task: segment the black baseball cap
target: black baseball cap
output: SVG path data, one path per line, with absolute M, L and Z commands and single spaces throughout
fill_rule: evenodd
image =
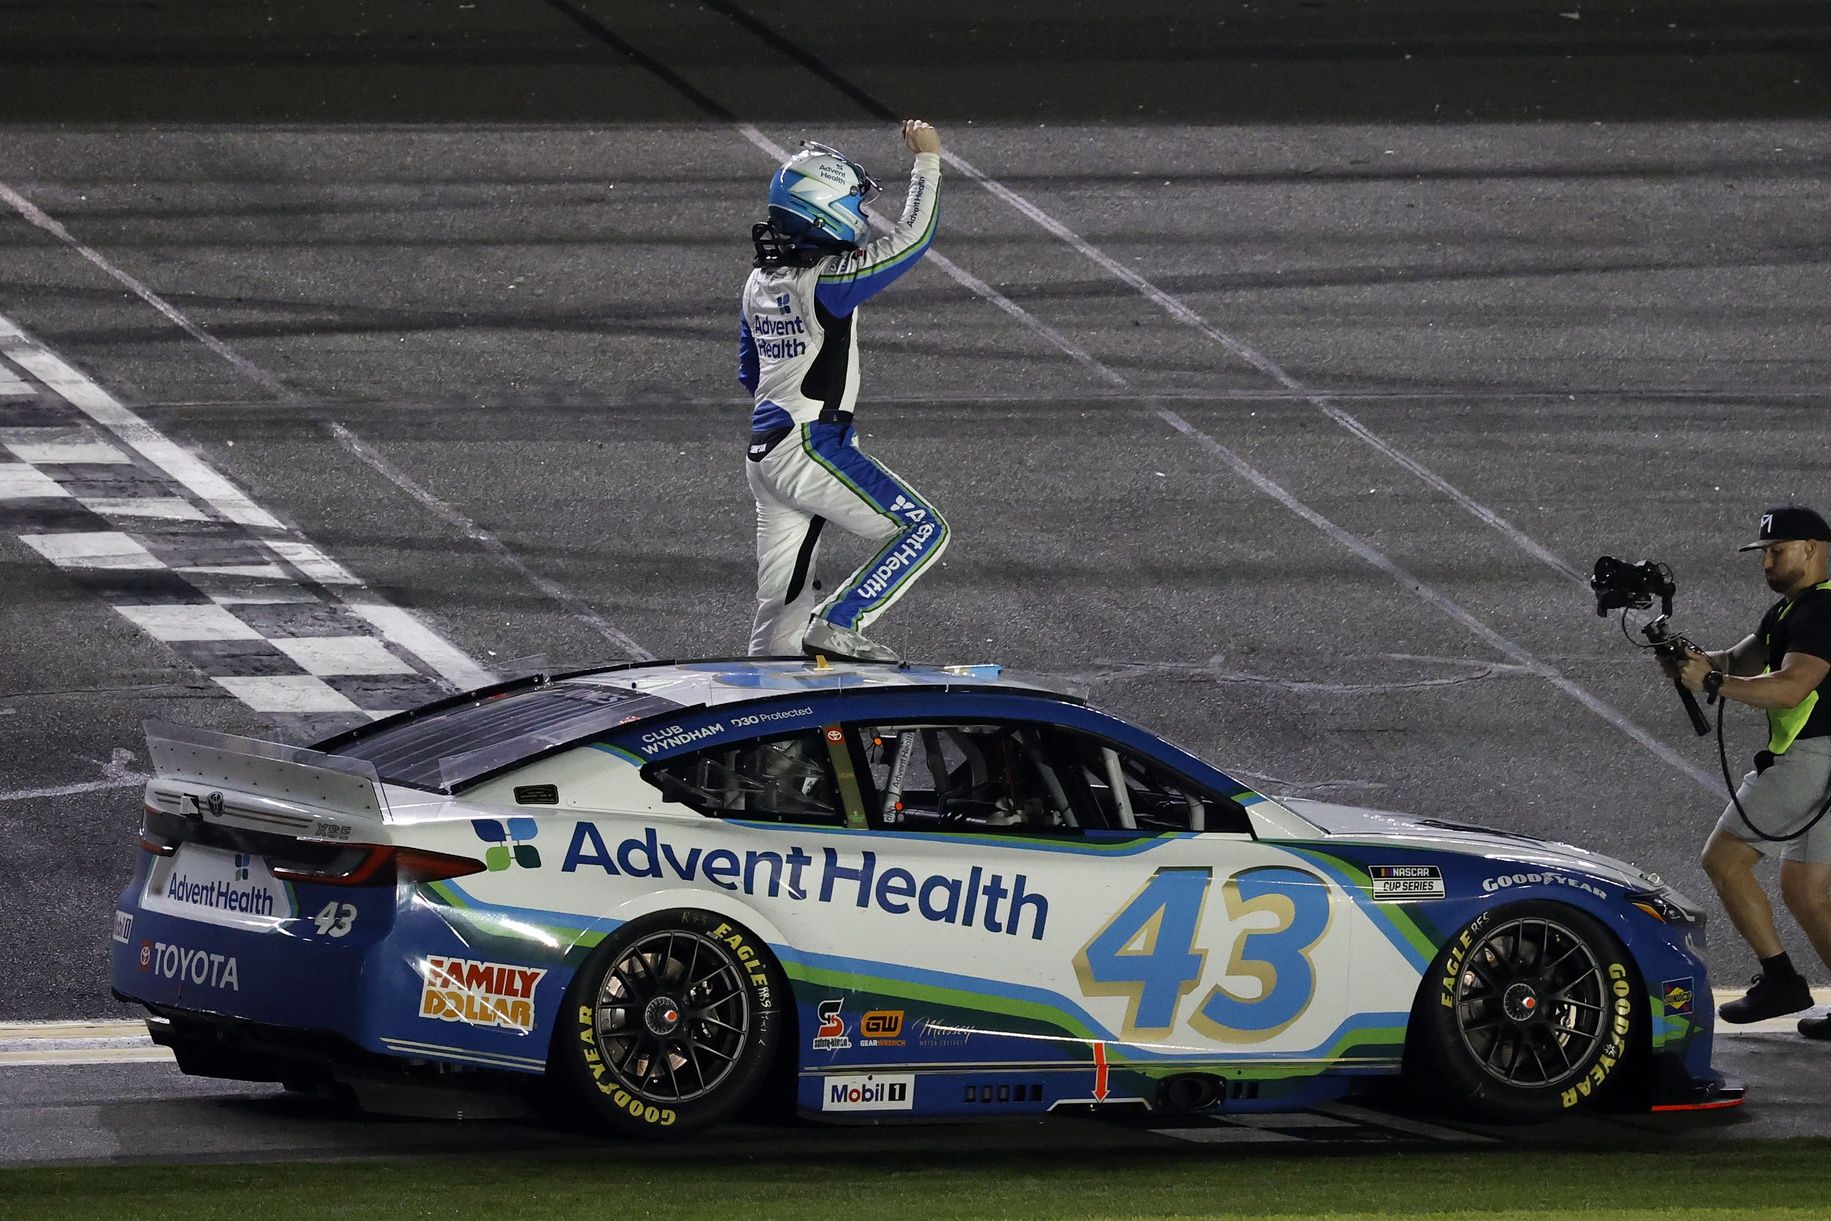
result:
M 1758 540 L 1739 547 L 1739 552 L 1759 549 L 1772 542 L 1794 540 L 1820 540 L 1831 541 L 1831 527 L 1821 515 L 1812 509 L 1796 505 L 1787 505 L 1768 509 L 1761 518 Z

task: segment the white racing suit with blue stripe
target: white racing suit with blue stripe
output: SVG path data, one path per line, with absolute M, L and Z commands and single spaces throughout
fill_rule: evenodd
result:
M 930 247 L 938 214 L 940 162 L 937 154 L 917 154 L 903 213 L 891 232 L 857 251 L 827 256 L 809 267 L 764 267 L 753 270 L 743 290 L 739 378 L 755 398 L 746 476 L 757 503 L 758 604 L 749 649 L 751 656 L 800 654 L 802 636 L 813 617 L 823 616 L 836 625 L 860 631 L 891 606 L 944 551 L 950 534 L 945 521 L 917 491 L 859 448 L 851 418 L 859 388 L 857 318 L 859 305 L 909 270 Z M 822 530 L 828 522 L 880 545 L 875 554 L 823 601 L 814 575 Z

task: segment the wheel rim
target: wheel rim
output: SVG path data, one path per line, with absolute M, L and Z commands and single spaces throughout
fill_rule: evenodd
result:
M 689 931 L 671 930 L 652 933 L 625 947 L 606 969 L 597 992 L 593 1021 L 599 1050 L 606 1065 L 630 1091 L 656 1103 L 681 1104 L 704 1096 L 717 1088 L 737 1066 L 752 1026 L 752 1011 L 737 960 L 717 941 Z
M 1455 1014 L 1459 1036 L 1468 1052 L 1488 1075 L 1511 1086 L 1532 1089 L 1559 1087 L 1581 1075 L 1608 1034 L 1608 989 L 1601 964 L 1586 938 L 1554 920 L 1526 917 L 1505 922 L 1483 936 L 1466 956 L 1457 980 Z

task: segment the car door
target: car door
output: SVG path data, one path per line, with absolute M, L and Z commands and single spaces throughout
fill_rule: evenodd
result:
M 897 942 L 903 970 L 934 987 L 910 992 L 949 1013 L 957 1026 L 1016 1035 L 1083 1059 L 1087 1040 L 1116 1042 L 1179 1057 L 1230 1059 L 1315 1055 L 1333 1046 L 1342 1022 L 1350 950 L 1338 927 L 1339 891 L 1295 853 L 1255 841 L 1245 809 L 1234 795 L 1194 781 L 1143 751 L 1082 730 L 1032 721 L 908 721 L 854 725 L 859 778 L 872 830 L 872 907 L 888 897 L 915 917 Z

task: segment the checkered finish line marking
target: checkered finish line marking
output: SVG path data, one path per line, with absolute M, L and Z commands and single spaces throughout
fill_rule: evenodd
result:
M 313 739 L 460 689 L 487 685 L 494 676 L 416 617 L 386 602 L 308 540 L 256 504 L 208 464 L 167 438 L 7 318 L 0 315 L 0 520 L 35 552 L 108 602 L 120 615 L 290 736 Z

